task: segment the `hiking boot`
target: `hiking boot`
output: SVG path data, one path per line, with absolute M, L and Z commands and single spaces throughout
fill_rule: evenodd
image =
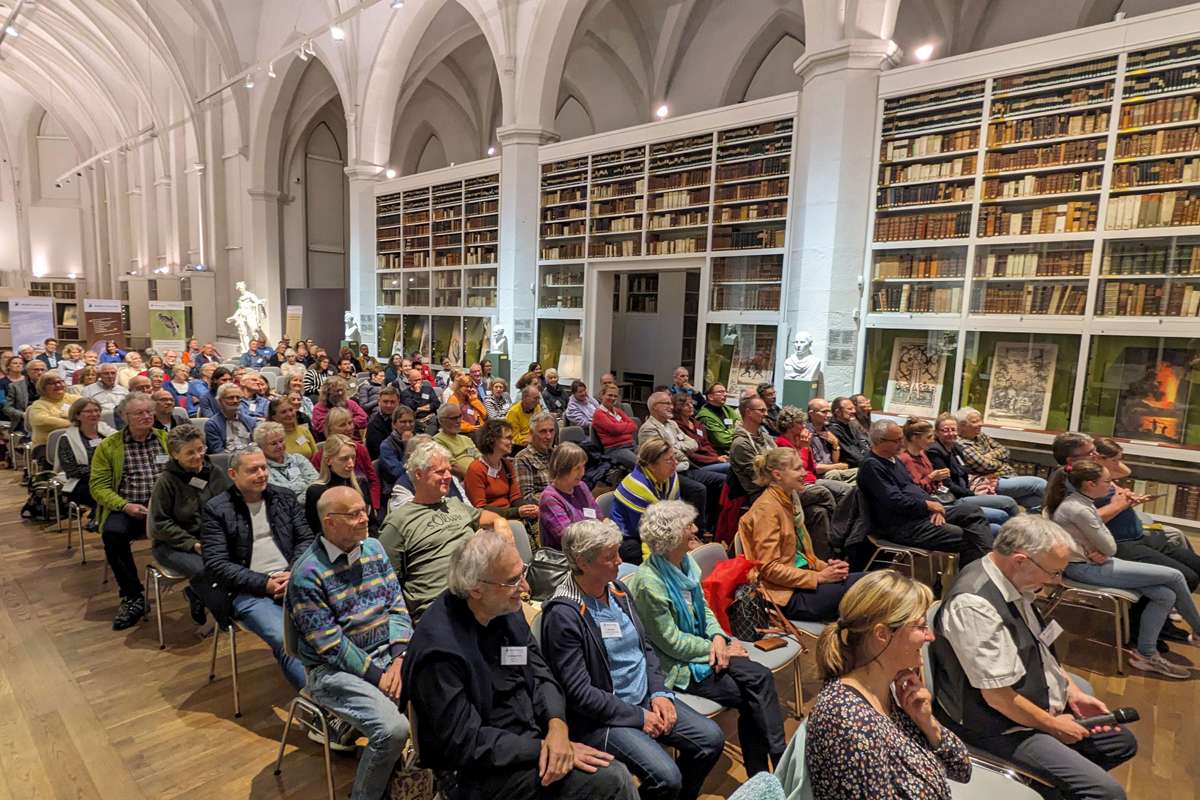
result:
M 201 626 L 205 625 L 207 618 L 206 608 L 202 600 L 191 587 L 186 587 L 183 592 L 188 601 L 190 614 L 192 620 L 197 626 Z
M 123 598 L 112 624 L 112 629 L 118 631 L 133 627 L 145 616 L 146 610 L 145 600 L 142 596 L 135 598 Z
M 358 736 L 357 732 L 350 723 L 335 715 L 329 713 L 327 725 L 330 738 L 329 745 L 331 750 L 342 752 L 352 752 L 356 750 L 355 741 Z M 308 739 L 318 743 L 323 743 L 324 738 L 319 731 L 311 728 L 308 731 Z
M 1134 668 L 1144 672 L 1155 673 L 1174 679 L 1185 679 L 1190 677 L 1190 671 L 1166 661 L 1161 655 L 1157 654 L 1149 658 L 1135 652 L 1129 656 L 1129 664 Z

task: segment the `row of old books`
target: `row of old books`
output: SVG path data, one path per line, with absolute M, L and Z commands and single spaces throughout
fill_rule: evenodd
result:
M 988 128 L 988 146 L 999 146 L 1066 136 L 1075 136 L 1106 131 L 1109 126 L 1109 113 L 1106 108 L 1080 113 L 1063 113 L 1009 121 L 991 123 Z
M 890 278 L 946 278 L 961 277 L 965 275 L 966 260 L 964 254 L 951 248 L 938 251 L 915 253 L 909 253 L 898 251 L 884 251 L 876 254 L 874 264 L 874 279 L 879 280 Z
M 1121 130 L 1144 126 L 1196 120 L 1200 109 L 1200 102 L 1195 95 L 1164 98 L 1152 101 L 1122 105 L 1118 126 Z
M 1127 70 L 1144 69 L 1152 68 L 1156 65 L 1200 57 L 1200 41 L 1185 42 L 1159 46 L 1129 54 L 1127 58 Z
M 771 311 L 780 309 L 781 293 L 780 287 L 775 286 L 713 286 L 713 301 L 712 305 L 714 309 L 758 310 Z
M 993 84 L 993 93 L 1001 93 L 1050 84 L 1070 82 L 1113 74 L 1116 67 L 1116 57 L 1106 57 L 1092 61 L 997 78 Z
M 776 229 L 734 230 L 726 228 L 714 228 L 712 239 L 712 249 L 717 250 L 742 249 L 764 249 L 779 248 L 784 246 L 786 231 L 783 226 Z
M 1067 276 L 1085 275 L 1091 254 L 1090 248 L 1086 250 L 1070 250 L 1046 252 L 991 251 L 979 264 L 983 269 L 977 273 L 980 277 L 1002 277 Z
M 880 161 L 884 162 L 974 149 L 978 147 L 979 139 L 979 132 L 977 128 L 944 133 L 936 133 L 884 141 L 881 147 Z
M 958 313 L 961 307 L 962 287 L 944 287 L 915 284 L 905 284 L 898 286 L 888 286 L 881 288 L 874 293 L 874 312 L 944 313 Z
M 1096 229 L 1097 215 L 1097 203 L 1093 201 L 1074 201 L 1031 209 L 1013 210 L 999 206 L 981 206 L 977 234 L 982 237 L 1092 231 Z
M 972 154 L 963 157 L 926 163 L 916 163 L 897 165 L 881 165 L 879 175 L 879 186 L 885 186 L 891 184 L 962 177 L 972 177 L 976 169 L 976 156 Z
M 1099 302 L 1098 313 L 1103 316 L 1150 316 L 1193 317 L 1200 316 L 1200 284 L 1168 284 L 1160 282 L 1105 281 Z
M 913 186 L 890 187 L 878 190 L 876 197 L 876 207 L 880 209 L 911 205 L 919 205 L 935 203 L 968 202 L 974 198 L 974 184 L 966 181 L 956 183 L 930 183 Z
M 1098 103 L 1113 98 L 1113 83 L 1110 79 L 1100 83 L 1072 87 L 1057 91 L 1051 91 L 1045 94 L 1023 95 L 1012 98 L 993 98 L 990 115 L 994 118 L 1031 112 Z
M 1131 243 L 1119 249 L 1106 250 L 1103 260 L 1102 273 L 1108 275 L 1192 274 L 1200 276 L 1200 247 L 1188 244 L 1178 246 L 1173 252 L 1161 247 L 1151 247 Z
M 1127 134 L 1117 137 L 1116 158 L 1128 158 L 1200 150 L 1200 127 L 1163 128 L 1152 132 Z
M 1123 89 L 1123 94 L 1128 97 L 1145 94 L 1155 94 L 1197 87 L 1200 83 L 1200 66 L 1193 65 L 1159 71 L 1146 75 L 1137 75 L 1127 76 Z
M 1109 198 L 1107 209 L 1106 229 L 1111 230 L 1122 230 L 1166 226 L 1195 225 L 1200 224 L 1200 190 L 1176 190 L 1172 191 L 1125 195 Z
M 1113 187 L 1119 187 L 1172 183 L 1183 183 L 1200 181 L 1200 157 L 1194 157 L 1132 163 L 1119 163 L 1114 165 L 1113 174 Z
M 972 313 L 993 314 L 1017 314 L 1082 316 L 1086 307 L 1087 289 L 1086 285 L 1070 284 L 1055 284 L 1051 285 L 1027 283 L 1022 287 L 1011 288 L 994 285 L 976 286 L 972 298 Z
M 1007 151 L 995 151 L 987 153 L 985 164 L 985 173 L 1013 171 L 1059 165 L 1100 161 L 1105 157 L 1106 141 L 1100 137 L 1091 139 L 1076 140 Z
M 888 117 L 884 119 L 882 132 L 885 136 L 937 127 L 956 125 L 965 125 L 979 121 L 982 115 L 982 106 L 977 105 L 930 111 L 907 117 Z
M 974 83 L 954 87 L 934 89 L 916 94 L 886 100 L 884 107 L 885 116 L 901 113 L 912 109 L 962 100 L 964 102 L 982 97 L 984 84 L 981 80 Z
M 881 215 L 876 217 L 874 231 L 874 241 L 894 241 L 957 238 L 969 237 L 971 214 L 969 209 L 952 212 L 934 212 L 893 216 Z
M 1080 171 L 1071 171 L 1034 174 L 1013 178 L 988 178 L 983 181 L 983 199 L 1011 198 L 1049 194 L 1090 191 L 1099 189 L 1102 181 L 1102 167 Z

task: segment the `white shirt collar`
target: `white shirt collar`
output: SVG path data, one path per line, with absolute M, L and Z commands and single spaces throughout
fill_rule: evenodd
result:
M 357 545 L 353 550 L 347 553 L 339 548 L 322 535 L 321 541 L 328 555 L 331 562 L 336 562 L 339 556 L 345 555 L 350 563 L 356 562 L 360 558 L 362 551 L 361 544 Z
M 1010 603 L 1019 600 L 1031 601 L 1032 597 L 1020 591 L 1002 572 L 990 556 L 983 556 L 983 567 L 991 579 L 999 588 L 1006 603 Z

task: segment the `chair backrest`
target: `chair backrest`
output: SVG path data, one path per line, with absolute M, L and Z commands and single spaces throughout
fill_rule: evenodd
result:
M 735 533 L 733 541 L 734 545 L 734 550 L 735 556 L 739 556 L 744 555 L 744 544 L 740 533 Z
M 290 608 L 288 605 L 286 591 L 283 606 L 283 640 L 284 652 L 289 656 L 294 658 L 297 657 L 297 644 L 299 633 L 290 612 Z
M 522 522 L 518 520 L 508 520 L 517 550 L 525 564 L 531 563 L 533 557 L 533 553 L 527 530 Z
M 186 409 L 177 406 L 172 409 L 172 417 L 175 425 L 184 424 L 190 421 Z
M 922 647 L 922 654 L 924 678 L 925 684 L 931 695 L 934 695 L 935 689 L 933 679 L 933 672 L 931 658 L 931 647 L 927 644 Z M 927 611 L 926 618 L 927 623 L 931 630 L 933 628 L 935 616 L 941 604 L 940 600 L 932 603 Z
M 634 412 L 631 404 L 627 402 L 620 402 L 620 406 L 625 413 L 630 417 L 634 417 Z
M 286 390 L 290 376 L 280 374 L 274 378 L 276 394 L 283 394 Z
M 50 432 L 47 440 L 45 454 L 45 460 L 53 465 L 56 460 L 58 450 L 59 442 L 63 436 L 67 433 L 67 427 Z
M 227 471 L 229 468 L 232 453 L 214 453 L 208 455 L 215 467 L 223 471 Z
M 538 610 L 530 624 L 531 632 L 535 641 L 540 649 L 542 636 L 542 612 Z
M 110 427 L 116 429 L 115 414 L 115 409 L 102 409 L 101 420 Z
M 615 493 L 608 492 L 596 498 L 596 503 L 600 510 L 606 518 L 611 517 L 612 508 L 615 501 Z
M 281 376 L 281 368 L 276 366 L 266 366 L 259 370 L 260 374 L 264 376 L 270 375 L 273 376 Z
M 364 371 L 356 373 L 356 378 L 361 381 L 369 378 L 371 373 L 367 371 Z
M 582 427 L 568 425 L 560 428 L 559 435 L 560 442 L 571 442 L 577 444 L 583 444 L 587 439 L 587 435 Z
M 783 790 L 788 800 L 812 800 L 813 794 L 809 777 L 807 773 L 805 757 L 807 729 L 807 717 L 801 723 L 789 743 L 776 769 L 775 773 L 783 785 Z
M 716 542 L 711 542 L 693 550 L 690 554 L 700 568 L 701 578 L 707 577 L 720 561 L 727 559 L 727 554 L 723 545 Z

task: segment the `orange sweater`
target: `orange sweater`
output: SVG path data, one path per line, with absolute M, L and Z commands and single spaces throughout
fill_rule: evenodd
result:
M 488 415 L 483 404 L 473 392 L 468 399 L 467 407 L 463 407 L 458 395 L 452 395 L 447 402 L 461 406 L 462 413 L 460 432 L 466 434 L 473 433 L 482 426 Z
M 825 569 L 827 564 L 816 557 L 813 551 L 810 537 L 805 533 L 803 543 L 808 566 L 800 569 L 795 566 L 796 546 L 796 522 L 797 510 L 790 495 L 776 486 L 771 486 L 756 500 L 740 521 L 739 530 L 746 559 L 762 562 L 761 573 L 763 587 L 778 604 L 786 604 L 795 589 L 814 589 L 818 584 L 817 573 Z
M 509 516 L 505 512 L 509 509 L 516 511 L 521 495 L 519 484 L 515 476 L 511 458 L 504 458 L 500 470 L 494 475 L 490 474 L 488 464 L 481 459 L 476 459 L 467 469 L 463 482 L 467 497 L 472 506 L 496 511 L 503 516 Z

